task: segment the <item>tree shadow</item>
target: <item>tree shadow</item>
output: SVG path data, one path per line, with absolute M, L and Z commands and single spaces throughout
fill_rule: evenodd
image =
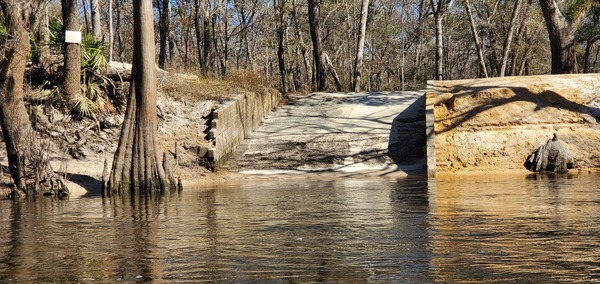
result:
M 275 113 L 271 114 L 265 123 L 270 125 L 266 128 L 259 128 L 246 138 L 236 155 L 232 157 L 234 161 L 229 161 L 225 167 L 234 170 L 250 169 L 255 170 L 281 170 L 291 173 L 336 173 L 346 177 L 361 175 L 366 172 L 352 173 L 355 168 L 366 167 L 365 171 L 372 175 L 386 175 L 394 169 L 398 169 L 410 174 L 424 173 L 425 119 L 424 113 L 425 99 L 422 92 L 390 93 L 384 92 L 341 94 L 324 94 L 318 93 L 299 96 L 292 98 Z M 412 139 L 418 138 L 411 143 L 413 147 L 404 151 L 395 162 L 389 150 L 397 152 L 399 148 L 406 149 L 407 145 L 401 141 L 394 140 L 394 145 L 390 148 L 390 137 L 396 137 L 398 132 L 403 132 L 403 138 Z M 397 113 L 387 107 L 402 107 Z M 367 106 L 355 112 L 356 106 Z M 393 129 L 397 134 L 390 134 Z
M 486 111 L 506 105 L 515 102 L 530 102 L 536 105 L 533 111 L 536 112 L 546 108 L 553 108 L 565 110 L 577 113 L 583 115 L 588 115 L 582 118 L 591 123 L 598 123 L 600 120 L 600 108 L 588 106 L 597 99 L 584 103 L 577 103 L 569 100 L 557 92 L 550 90 L 546 90 L 536 93 L 524 87 L 510 87 L 489 85 L 487 86 L 478 86 L 456 85 L 449 91 L 453 95 L 449 97 L 436 102 L 436 106 L 443 103 L 450 112 L 449 116 L 436 120 L 436 124 L 440 123 L 444 125 L 444 129 L 434 132 L 437 134 L 443 133 L 454 129 L 473 119 L 475 116 Z M 458 111 L 455 104 L 456 100 L 467 96 L 470 96 L 482 103 L 466 111 Z M 502 89 L 514 93 L 514 95 L 494 97 Z
M 101 196 L 101 190 L 102 184 L 100 180 L 91 176 L 87 175 L 72 173 L 67 172 L 55 171 L 55 173 L 62 177 L 66 176 L 66 180 L 74 183 L 80 186 L 86 190 L 85 194 L 78 196 L 82 198 L 89 197 L 94 197 Z M 7 188 L 12 188 L 12 179 L 8 176 L 3 176 L 1 185 Z M 9 167 L 6 165 L 0 164 L 0 169 L 2 170 L 2 174 L 9 173 Z
M 93 197 L 97 197 L 102 195 L 102 182 L 96 178 L 87 175 L 71 173 L 66 173 L 67 180 L 72 182 L 80 186 L 86 190 L 86 193 L 80 196 L 82 198 Z M 66 174 L 61 172 L 56 173 L 63 176 Z

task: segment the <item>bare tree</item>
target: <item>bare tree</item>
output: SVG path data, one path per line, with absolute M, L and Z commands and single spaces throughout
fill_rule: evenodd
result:
M 364 51 L 364 47 L 366 34 L 366 29 L 368 14 L 369 4 L 369 0 L 363 0 L 361 7 L 360 30 L 356 51 L 356 57 L 354 65 L 353 92 L 359 92 L 361 87 L 361 77 Z
M 319 7 L 317 1 L 319 0 L 308 0 L 308 13 L 310 32 L 313 45 L 313 57 L 316 86 L 316 91 L 322 91 L 327 88 L 326 83 L 326 73 L 323 55 L 322 43 L 319 28 Z
M 469 0 L 465 0 L 465 7 L 474 41 L 477 52 L 478 57 L 478 61 L 480 72 L 483 77 L 488 78 L 488 74 L 484 56 L 483 53 L 483 47 L 479 37 L 478 33 L 473 16 L 471 6 Z
M 577 29 L 594 1 L 590 0 L 580 0 L 567 3 L 566 7 L 562 7 L 556 0 L 539 0 L 548 31 L 552 56 L 552 74 L 577 73 L 578 69 L 576 58 L 576 54 L 575 37 Z
M 169 181 L 161 162 L 157 143 L 156 84 L 156 67 L 154 59 L 155 54 L 154 43 L 154 27 L 152 9 L 152 0 L 134 0 L 134 50 L 132 74 L 132 84 L 118 147 L 114 157 L 110 178 L 104 192 L 107 195 L 118 194 L 130 189 L 132 193 L 148 193 L 167 190 L 176 186 Z
M 285 11 L 286 0 L 274 0 L 274 5 L 276 10 L 277 18 L 277 30 L 278 48 L 277 53 L 279 70 L 280 74 L 281 90 L 282 93 L 287 93 L 287 84 L 286 80 L 287 76 L 287 72 L 285 64 L 285 39 L 287 32 L 287 22 L 285 19 Z
M 435 21 L 436 54 L 435 58 L 436 66 L 436 80 L 442 80 L 443 78 L 444 67 L 443 60 L 443 46 L 443 38 L 444 34 L 443 29 L 443 18 L 446 13 L 453 3 L 453 0 L 430 0 L 432 10 Z
M 521 7 L 522 0 L 516 0 L 514 6 L 509 27 L 509 30 L 506 36 L 504 43 L 500 69 L 499 74 L 500 77 L 504 77 L 507 66 L 508 59 L 512 41 L 514 31 L 516 27 L 516 23 Z

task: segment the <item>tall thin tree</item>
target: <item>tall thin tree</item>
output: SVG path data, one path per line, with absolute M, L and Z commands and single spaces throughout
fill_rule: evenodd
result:
M 357 44 L 356 52 L 356 56 L 354 64 L 354 68 L 353 89 L 354 92 L 359 92 L 361 87 L 362 66 L 363 62 L 364 49 L 366 33 L 366 29 L 368 16 L 369 4 L 369 0 L 363 0 L 361 6 L 360 32 Z
M 443 76 L 444 68 L 443 59 L 444 55 L 443 53 L 444 47 L 443 38 L 444 34 L 443 29 L 443 20 L 444 16 L 453 3 L 453 0 L 430 0 L 431 7 L 435 22 L 435 26 L 436 52 L 435 56 L 436 74 L 436 80 L 443 80 Z
M 160 68 L 165 68 L 165 63 L 167 59 L 168 49 L 168 39 L 170 28 L 170 0 L 163 0 L 158 2 L 160 5 L 159 10 L 159 57 L 158 64 Z
M 516 0 L 514 6 L 509 26 L 509 30 L 506 36 L 504 43 L 500 69 L 499 74 L 500 77 L 504 77 L 506 70 L 511 46 L 514 32 L 516 27 L 516 23 L 521 7 L 522 0 Z
M 108 12 L 107 11 L 108 19 L 108 42 L 109 52 L 108 61 L 112 61 L 113 59 L 114 45 L 114 33 L 113 12 L 113 1 L 115 0 L 107 0 L 108 4 L 107 6 Z
M 314 71 L 316 87 L 316 91 L 322 91 L 327 88 L 326 83 L 326 73 L 323 55 L 323 51 L 319 26 L 320 17 L 318 0 L 308 0 L 308 11 L 309 25 L 310 33 L 313 45 L 313 53 Z
M 281 92 L 283 93 L 287 93 L 287 72 L 285 64 L 285 40 L 287 29 L 287 22 L 285 19 L 285 8 L 286 0 L 274 0 L 274 5 L 276 9 L 277 19 L 277 30 L 278 48 L 277 53 L 279 70 L 280 74 Z
M 465 6 L 470 26 L 478 56 L 478 63 L 480 70 L 481 75 L 486 78 L 489 77 L 484 56 L 483 51 L 483 47 L 479 37 L 474 18 L 472 12 L 471 5 L 469 0 L 465 0 Z

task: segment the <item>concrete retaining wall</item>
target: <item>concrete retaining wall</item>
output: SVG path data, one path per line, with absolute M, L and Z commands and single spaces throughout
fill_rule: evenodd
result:
M 261 94 L 252 93 L 241 95 L 233 101 L 220 108 L 213 112 L 209 135 L 214 144 L 208 151 L 209 158 L 213 164 L 215 169 L 219 169 L 235 149 L 263 120 L 269 114 L 278 106 L 282 98 L 281 94 L 277 92 L 268 92 Z

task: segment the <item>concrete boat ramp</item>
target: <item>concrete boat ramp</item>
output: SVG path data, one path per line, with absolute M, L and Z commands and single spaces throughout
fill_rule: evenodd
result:
M 330 93 L 317 93 L 305 95 L 290 95 L 281 106 L 267 117 L 259 127 L 244 139 L 224 165 L 224 169 L 245 174 L 341 174 L 345 176 L 364 175 L 404 177 L 408 174 L 425 174 L 425 106 L 424 91 L 413 92 Z

